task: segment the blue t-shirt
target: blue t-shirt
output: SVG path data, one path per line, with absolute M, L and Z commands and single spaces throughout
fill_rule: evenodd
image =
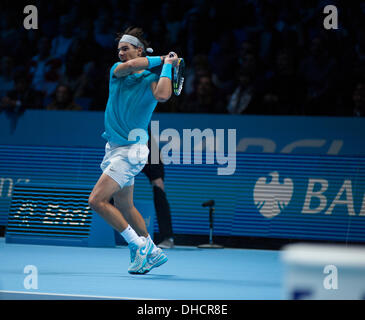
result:
M 106 108 L 104 121 L 105 125 L 105 132 L 101 135 L 105 140 L 121 145 L 127 145 L 135 143 L 141 143 L 146 144 L 148 140 L 147 128 L 151 120 L 152 114 L 158 102 L 153 95 L 151 88 L 151 82 L 158 82 L 159 76 L 145 69 L 142 73 L 136 73 L 123 77 L 118 78 L 114 76 L 114 70 L 121 62 L 114 64 L 110 71 L 109 90 L 109 96 Z M 129 141 L 128 136 L 133 129 L 142 129 L 146 133 L 135 140 Z

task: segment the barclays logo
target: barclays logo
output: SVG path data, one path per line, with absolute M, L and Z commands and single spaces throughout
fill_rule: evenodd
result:
M 272 218 L 276 216 L 282 212 L 288 205 L 292 197 L 294 188 L 292 179 L 288 178 L 284 179 L 283 183 L 279 183 L 279 173 L 275 171 L 276 172 L 268 173 L 271 178 L 265 177 L 260 177 L 257 181 L 254 188 L 254 202 L 257 208 L 262 215 L 267 218 Z
M 332 189 L 330 192 L 330 181 L 322 178 L 308 178 L 307 182 L 302 182 L 299 184 L 307 185 L 306 191 L 297 191 L 297 202 L 304 203 L 300 213 L 309 215 L 318 214 L 332 215 L 335 211 L 352 216 L 361 216 L 365 217 L 365 193 L 360 189 L 355 192 L 363 194 L 362 200 L 354 198 L 354 186 L 358 188 L 362 186 L 358 180 L 354 183 L 350 179 L 331 181 Z M 286 177 L 280 181 L 278 172 L 276 171 L 267 174 L 269 176 L 261 177 L 256 181 L 253 192 L 253 197 L 254 203 L 259 212 L 266 218 L 272 218 L 280 214 L 289 204 L 293 197 L 294 185 L 292 179 Z M 355 212 L 356 205 L 359 209 Z

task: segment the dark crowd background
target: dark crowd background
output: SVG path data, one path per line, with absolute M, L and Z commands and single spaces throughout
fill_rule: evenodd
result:
M 231 114 L 335 116 L 365 116 L 365 1 L 273 0 L 141 0 L 127 1 L 99 0 L 35 1 L 31 2 L 2 0 L 0 6 L 0 112 L 21 112 L 28 109 L 104 111 L 108 97 L 108 79 L 111 66 L 118 61 L 116 35 L 130 26 L 141 26 L 156 55 L 164 55 L 173 50 L 186 60 L 187 67 L 183 94 L 157 106 L 156 112 L 212 113 Z M 337 5 L 339 30 L 326 30 L 323 26 L 324 15 L 323 10 L 327 4 Z M 23 25 L 24 17 L 23 8 L 29 4 L 35 5 L 38 10 L 38 30 L 26 30 Z

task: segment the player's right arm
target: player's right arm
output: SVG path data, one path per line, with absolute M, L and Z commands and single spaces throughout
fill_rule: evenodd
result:
M 139 58 L 132 59 L 124 63 L 119 64 L 115 69 L 114 72 L 114 76 L 120 78 L 118 77 L 123 77 L 128 75 L 134 72 L 150 68 L 150 64 L 149 60 L 145 57 L 137 57 Z M 161 60 L 161 64 L 162 64 L 164 60 L 164 56 L 162 56 L 158 58 L 162 59 Z

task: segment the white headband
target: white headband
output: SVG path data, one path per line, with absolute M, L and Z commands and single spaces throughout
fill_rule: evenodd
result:
M 148 48 L 145 50 L 145 48 L 141 41 L 137 38 L 133 36 L 129 35 L 123 35 L 120 41 L 118 42 L 126 42 L 131 44 L 137 47 L 141 47 L 143 50 L 149 53 L 153 53 L 153 49 L 152 48 Z

